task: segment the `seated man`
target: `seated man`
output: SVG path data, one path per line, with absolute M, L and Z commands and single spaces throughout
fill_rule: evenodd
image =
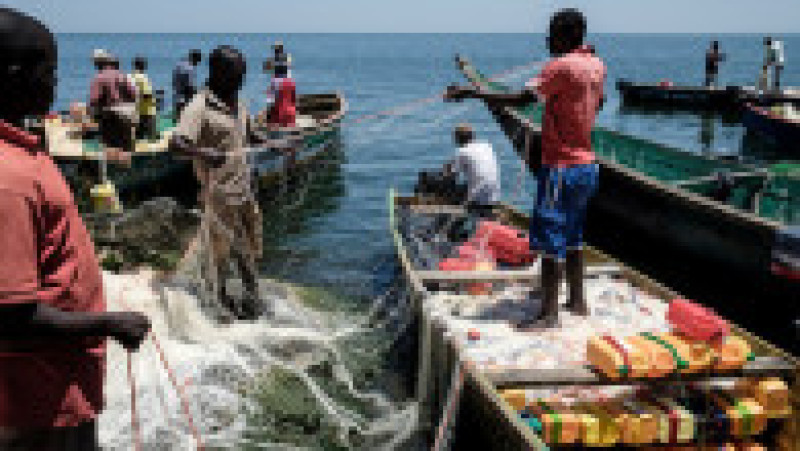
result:
M 455 158 L 444 167 L 446 172 L 455 172 L 463 176 L 467 183 L 467 207 L 480 216 L 485 216 L 490 213 L 492 208 L 500 199 L 499 169 L 494 151 L 489 143 L 476 140 L 472 127 L 467 124 L 459 124 L 454 131 L 454 139 L 457 149 Z

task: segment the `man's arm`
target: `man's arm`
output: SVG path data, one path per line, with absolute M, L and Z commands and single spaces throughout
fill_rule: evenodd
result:
M 224 163 L 226 156 L 224 152 L 221 152 L 216 149 L 197 147 L 186 138 L 178 134 L 173 134 L 170 139 L 168 146 L 168 151 L 174 153 L 180 157 L 196 159 L 200 160 L 212 166 L 217 167 Z
M 183 111 L 179 122 L 176 126 L 168 144 L 168 151 L 172 152 L 180 157 L 190 158 L 200 160 L 209 165 L 216 167 L 224 163 L 226 156 L 224 152 L 209 148 L 202 148 L 196 145 L 200 138 L 203 128 L 205 101 L 199 97 L 194 97 L 186 106 Z
M 145 315 L 135 312 L 108 312 L 100 313 L 78 312 L 69 312 L 50 306 L 34 302 L 0 306 L 0 338 L 10 340 L 37 338 L 77 338 L 110 337 L 121 343 L 126 349 L 136 350 L 150 329 L 149 321 Z
M 149 322 L 145 315 L 130 312 L 110 313 L 70 312 L 40 303 L 41 298 L 52 296 L 52 291 L 60 289 L 55 285 L 42 289 L 39 271 L 39 236 L 34 225 L 35 214 L 32 205 L 20 195 L 6 191 L 0 191 L 0 229 L 15 231 L 0 235 L 0 338 L 10 340 L 49 337 L 58 338 L 111 337 L 121 342 L 127 348 L 136 350 L 149 329 Z
M 459 101 L 468 98 L 479 99 L 491 104 L 501 106 L 525 106 L 539 101 L 539 96 L 531 89 L 525 89 L 515 92 L 490 92 L 482 90 L 472 86 L 458 86 L 454 85 L 448 87 L 444 96 L 445 100 Z

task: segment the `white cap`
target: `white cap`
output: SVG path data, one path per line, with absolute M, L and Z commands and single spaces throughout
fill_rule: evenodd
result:
M 93 59 L 95 62 L 104 61 L 108 61 L 112 59 L 113 58 L 111 54 L 105 50 L 103 49 L 95 49 L 93 52 Z

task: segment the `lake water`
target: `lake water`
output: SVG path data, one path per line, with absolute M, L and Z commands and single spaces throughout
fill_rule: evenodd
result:
M 530 182 L 507 140 L 480 103 L 447 104 L 433 101 L 392 116 L 343 125 L 341 156 L 322 173 L 311 178 L 303 190 L 275 193 L 293 201 L 277 209 L 267 209 L 268 246 L 263 267 L 263 275 L 323 289 L 329 307 L 364 310 L 393 283 L 394 252 L 388 231 L 387 192 L 391 187 L 408 192 L 421 169 L 440 167 L 453 153 L 451 130 L 459 122 L 472 122 L 480 138 L 492 142 L 500 158 L 504 200 L 528 209 L 531 203 Z M 243 94 L 252 111 L 262 108 L 268 77 L 260 69 L 275 40 L 282 40 L 293 57 L 293 70 L 300 93 L 341 91 L 347 99 L 349 120 L 440 93 L 448 84 L 462 81 L 452 58 L 457 52 L 467 57 L 489 75 L 546 58 L 543 34 L 482 35 L 478 34 L 288 34 L 59 34 L 59 79 L 57 107 L 65 110 L 71 101 L 86 100 L 93 69 L 91 62 L 92 49 L 104 48 L 119 56 L 126 71 L 135 55 L 147 56 L 153 85 L 169 92 L 172 66 L 191 48 L 201 48 L 206 56 L 216 45 L 227 44 L 241 49 L 247 58 L 249 69 Z M 754 85 L 764 55 L 760 35 L 600 35 L 589 38 L 608 66 L 607 103 L 599 118 L 603 125 L 695 152 L 742 153 L 743 128 L 716 118 L 690 114 L 635 114 L 621 110 L 614 84 L 619 77 L 640 81 L 672 80 L 676 83 L 701 84 L 703 77 L 704 53 L 711 39 L 718 39 L 728 57 L 720 71 L 720 83 Z M 800 86 L 800 35 L 786 36 L 787 64 L 782 81 L 785 86 Z M 315 430 L 293 434 L 296 446 L 316 446 L 319 442 Z M 520 84 L 533 74 L 529 71 L 509 80 Z M 205 60 L 199 71 L 199 80 L 206 78 Z

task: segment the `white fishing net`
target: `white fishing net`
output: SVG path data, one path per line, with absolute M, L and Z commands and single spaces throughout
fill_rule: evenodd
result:
M 271 280 L 259 280 L 259 299 L 271 313 L 251 322 L 220 322 L 227 312 L 217 296 L 219 281 L 209 274 L 209 268 L 220 263 L 208 258 L 208 228 L 218 219 L 212 211 L 201 211 L 198 216 L 200 234 L 189 257 L 168 277 L 148 269 L 122 274 L 104 273 L 108 310 L 131 310 L 145 313 L 152 322 L 152 335 L 131 358 L 133 381 L 128 376 L 128 355 L 117 343 L 109 342 L 105 385 L 106 407 L 98 422 L 101 444 L 108 449 L 131 449 L 139 439 L 144 450 L 195 449 L 200 439 L 205 449 L 391 449 L 406 448 L 418 425 L 418 405 L 414 402 L 399 402 L 381 391 L 364 389 L 355 376 L 353 356 L 359 346 L 374 355 L 387 348 L 409 327 L 411 306 L 407 298 L 387 306 L 391 293 L 376 297 L 367 311 L 359 314 L 323 311 L 306 306 L 299 289 Z M 191 213 L 172 202 L 158 204 L 148 203 L 124 216 L 130 220 L 120 229 L 133 234 L 127 241 L 146 252 L 150 242 L 176 242 L 187 224 L 175 228 L 174 221 Z M 401 115 L 414 113 L 428 104 L 417 101 L 413 106 L 389 113 L 384 121 L 371 124 L 367 132 L 356 135 L 357 144 L 364 139 L 373 141 Z M 298 425 L 272 411 L 312 402 L 315 413 L 300 412 L 300 429 L 296 435 L 281 433 Z M 423 139 L 430 129 L 465 113 L 470 106 L 462 105 L 451 112 L 432 119 L 416 138 Z M 333 433 L 330 444 L 307 439 L 321 431 L 320 420 Z M 363 338 L 386 329 L 378 344 Z M 294 389 L 283 392 L 285 380 L 292 380 Z M 135 389 L 135 412 L 132 408 L 132 385 Z M 505 73 L 506 77 L 517 77 L 523 72 Z M 132 414 L 138 424 L 138 432 L 133 428 Z M 172 212 L 158 219 L 158 212 Z M 151 233 L 141 232 L 143 223 Z M 255 192 L 246 193 L 252 200 Z M 291 437 L 284 442 L 276 438 Z M 165 221 L 164 227 L 153 226 Z

